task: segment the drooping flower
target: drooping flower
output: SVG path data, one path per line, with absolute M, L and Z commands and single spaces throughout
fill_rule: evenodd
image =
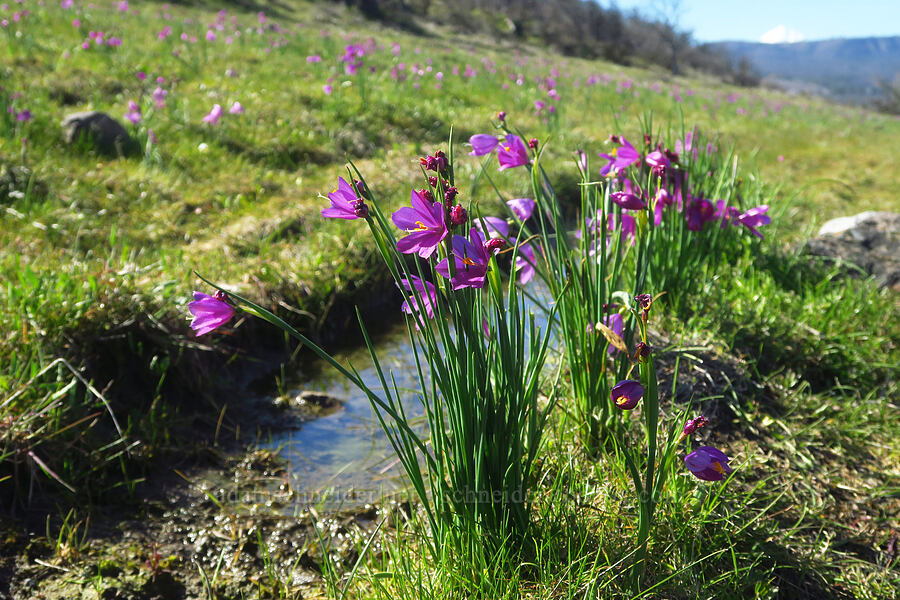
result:
M 604 316 L 602 322 L 618 336 L 622 337 L 624 330 L 624 319 L 621 313 L 615 312 L 614 313 Z M 610 344 L 607 350 L 608 355 L 613 356 L 620 351 L 612 344 Z
M 693 434 L 697 430 L 708 424 L 709 419 L 702 415 L 691 419 L 685 424 L 681 437 L 682 439 Z
M 202 120 L 206 123 L 213 125 L 217 123 L 221 117 L 223 113 L 222 107 L 218 104 L 214 104 L 211 110 Z
M 529 162 L 528 150 L 521 138 L 513 134 L 508 134 L 504 142 L 499 145 L 498 150 L 498 154 L 499 170 L 504 170 L 509 168 L 513 168 L 525 165 Z
M 535 206 L 535 200 L 530 198 L 518 198 L 507 201 L 506 203 L 512 211 L 515 216 L 522 221 L 527 221 L 533 213 Z
M 366 217 L 360 214 L 360 208 L 365 206 L 362 200 L 357 196 L 356 192 L 350 184 L 340 176 L 339 178 L 339 185 L 327 196 L 331 202 L 331 206 L 321 211 L 322 216 L 328 218 L 338 218 L 348 220 L 352 220 Z
M 728 465 L 729 458 L 722 451 L 710 446 L 703 446 L 687 455 L 684 460 L 689 471 L 698 478 L 705 481 L 719 481 L 725 479 L 725 477 L 734 470 Z
M 444 277 L 450 279 L 454 290 L 470 287 L 480 288 L 484 287 L 490 259 L 490 252 L 485 245 L 484 240 L 476 227 L 471 227 L 468 240 L 458 235 L 454 235 L 452 242 L 455 273 L 451 278 L 448 258 L 442 259 L 434 269 Z
M 623 380 L 616 384 L 611 391 L 611 399 L 617 408 L 624 410 L 630 410 L 636 407 L 638 403 L 644 394 L 644 389 L 640 382 L 633 380 Z
M 435 287 L 431 282 L 425 281 L 415 275 L 411 275 L 413 286 L 418 292 L 419 298 L 418 301 L 414 293 L 410 293 L 402 304 L 400 309 L 407 314 L 412 315 L 416 312 L 424 312 L 429 319 L 434 319 L 434 307 L 436 303 L 436 291 Z M 413 292 L 409 279 L 401 279 L 400 282 L 404 289 L 409 292 Z
M 761 205 L 750 209 L 734 218 L 733 224 L 737 226 L 738 224 L 746 226 L 750 230 L 752 234 L 762 239 L 764 236 L 755 228 L 771 223 L 771 217 L 765 214 L 769 210 L 769 205 Z
M 633 193 L 625 191 L 620 191 L 609 194 L 612 201 L 623 208 L 630 210 L 641 210 L 646 208 L 646 203 L 637 195 Z
M 219 290 L 213 297 L 195 290 L 193 294 L 194 300 L 188 304 L 189 311 L 195 316 L 189 326 L 196 331 L 196 336 L 200 336 L 210 332 L 229 321 L 235 315 L 235 309 L 226 300 L 226 295 Z
M 411 190 L 411 207 L 402 207 L 392 214 L 392 220 L 397 227 L 409 233 L 397 242 L 397 249 L 403 253 L 416 253 L 423 258 L 429 258 L 437 249 L 441 242 L 449 233 L 444 221 L 444 206 L 440 201 L 429 202 L 420 190 Z
M 477 134 L 470 137 L 469 144 L 471 145 L 473 150 L 469 154 L 473 156 L 482 156 L 493 152 L 500 142 L 496 137 L 488 134 Z

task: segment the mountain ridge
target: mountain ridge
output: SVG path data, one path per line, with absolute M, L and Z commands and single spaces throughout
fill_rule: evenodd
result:
M 814 91 L 837 100 L 864 103 L 878 97 L 882 91 L 881 82 L 893 83 L 900 75 L 900 36 L 882 36 L 880 37 L 842 38 L 774 44 L 757 42 L 729 41 L 710 43 L 708 47 L 727 53 L 736 64 L 744 58 L 767 82 L 798 91 Z

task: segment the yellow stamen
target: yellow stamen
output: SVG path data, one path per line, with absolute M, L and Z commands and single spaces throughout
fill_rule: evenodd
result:
M 420 221 L 416 221 L 415 223 L 418 227 L 413 229 L 407 230 L 411 232 L 420 231 L 424 231 L 428 230 L 428 229 L 425 224 Z
M 712 468 L 719 473 L 724 475 L 725 471 L 721 463 L 715 460 L 712 464 Z
M 462 259 L 462 262 L 467 265 L 471 266 L 475 265 L 475 262 L 471 259 L 467 257 L 466 257 Z
M 513 151 L 512 150 L 510 146 L 505 146 L 505 151 L 509 152 Z
M 617 157 L 617 148 L 614 148 L 610 150 L 609 155 L 613 157 Z

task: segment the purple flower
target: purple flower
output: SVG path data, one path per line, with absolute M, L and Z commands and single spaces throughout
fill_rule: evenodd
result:
M 436 303 L 436 292 L 435 287 L 431 282 L 425 281 L 415 275 L 411 275 L 412 281 L 415 288 L 418 291 L 421 302 L 417 300 L 415 294 L 410 294 L 401 306 L 401 310 L 407 314 L 412 315 L 416 312 L 424 312 L 429 319 L 434 319 L 434 307 Z M 412 292 L 413 290 L 408 279 L 401 279 L 400 282 L 405 290 Z
M 338 218 L 348 220 L 353 220 L 361 217 L 358 211 L 360 205 L 365 206 L 359 198 L 351 185 L 341 177 L 339 177 L 339 185 L 327 196 L 331 202 L 331 206 L 321 211 L 322 216 L 328 218 Z
M 534 278 L 536 261 L 535 252 L 529 243 L 524 243 L 519 245 L 518 249 L 518 253 L 515 261 L 514 270 L 519 273 L 519 277 L 518 282 L 523 285 L 528 283 Z
M 527 221 L 531 216 L 535 207 L 535 200 L 528 198 L 519 198 L 510 200 L 506 203 L 510 208 L 515 216 L 522 221 Z
M 128 112 L 124 116 L 124 118 L 133 124 L 136 125 L 142 121 L 142 117 L 139 105 L 135 101 L 131 100 L 128 106 Z
M 196 336 L 200 336 L 210 332 L 227 322 L 235 315 L 235 309 L 225 301 L 226 295 L 220 291 L 216 293 L 215 297 L 197 291 L 193 293 L 194 300 L 188 304 L 189 311 L 194 315 L 190 327 L 196 331 Z
M 624 241 L 630 238 L 632 245 L 634 245 L 637 231 L 637 220 L 631 215 L 623 212 L 621 215 L 621 226 L 620 239 Z M 613 232 L 617 229 L 618 223 L 615 215 L 611 214 L 607 217 L 608 223 L 608 229 Z
M 769 210 L 769 205 L 761 205 L 750 209 L 734 218 L 733 224 L 736 226 L 740 224 L 745 226 L 750 230 L 752 234 L 762 239 L 764 236 L 758 232 L 756 228 L 771 223 L 771 218 L 765 214 Z
M 31 111 L 28 109 L 23 110 L 16 113 L 15 118 L 17 122 L 27 122 L 31 120 L 33 116 Z
M 452 242 L 455 265 L 455 274 L 451 279 L 449 269 L 449 261 L 445 258 L 436 265 L 435 270 L 444 277 L 450 279 L 454 290 L 458 290 L 467 287 L 481 288 L 485 285 L 486 274 L 490 259 L 490 254 L 484 243 L 484 240 L 476 227 L 471 227 L 468 240 L 458 235 L 454 235 Z
M 156 109 L 161 109 L 165 107 L 165 100 L 167 95 L 167 91 L 162 88 L 157 86 L 152 93 L 152 97 L 155 103 Z
M 245 110 L 239 101 L 235 101 L 229 109 L 229 113 L 233 115 L 240 114 L 244 114 Z
M 644 161 L 651 167 L 656 168 L 662 167 L 666 169 L 670 168 L 671 164 L 670 160 L 666 156 L 663 152 L 657 150 L 648 154 Z
M 214 104 L 210 112 L 203 118 L 203 122 L 215 125 L 221 117 L 223 113 L 222 107 L 218 104 Z
M 609 176 L 615 176 L 619 172 L 640 161 L 640 154 L 627 139 L 613 136 L 613 141 L 621 141 L 622 145 L 618 148 L 614 148 L 609 154 L 598 154 L 602 157 L 609 161 L 605 166 L 601 168 L 600 174 L 604 177 Z
M 701 230 L 706 222 L 715 219 L 715 207 L 709 200 L 703 199 L 693 199 L 688 203 L 685 214 L 688 230 L 696 232 Z
M 636 407 L 638 403 L 644 394 L 644 388 L 638 381 L 632 380 L 623 380 L 616 384 L 611 391 L 611 399 L 615 406 L 623 410 L 630 410 Z
M 392 214 L 392 220 L 397 227 L 409 233 L 397 242 L 397 249 L 403 253 L 416 253 L 423 258 L 429 258 L 436 250 L 448 233 L 444 220 L 444 206 L 440 201 L 429 202 L 420 191 L 412 190 L 411 195 L 411 207 L 402 207 Z
M 499 145 L 498 154 L 499 170 L 504 170 L 509 168 L 513 168 L 525 165 L 529 163 L 528 151 L 522 139 L 512 133 L 506 136 L 505 142 Z
M 613 192 L 610 196 L 613 202 L 625 209 L 632 210 L 641 210 L 646 208 L 646 203 L 638 196 L 632 193 L 623 191 Z
M 494 136 L 486 134 L 476 134 L 470 138 L 469 142 L 473 149 L 469 154 L 473 156 L 482 156 L 491 153 L 499 145 L 499 140 Z
M 725 477 L 734 470 L 728 465 L 729 458 L 722 451 L 710 446 L 702 446 L 685 457 L 685 463 L 689 471 L 698 478 L 705 481 L 719 481 L 725 479 Z

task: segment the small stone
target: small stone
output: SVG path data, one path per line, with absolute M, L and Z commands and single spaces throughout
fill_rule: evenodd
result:
M 868 275 L 874 277 L 880 286 L 900 291 L 900 214 L 889 212 L 869 212 L 831 220 L 823 225 L 818 236 L 808 241 L 804 249 L 808 255 L 826 258 L 848 266 L 844 271 L 847 276 L 856 277 Z

